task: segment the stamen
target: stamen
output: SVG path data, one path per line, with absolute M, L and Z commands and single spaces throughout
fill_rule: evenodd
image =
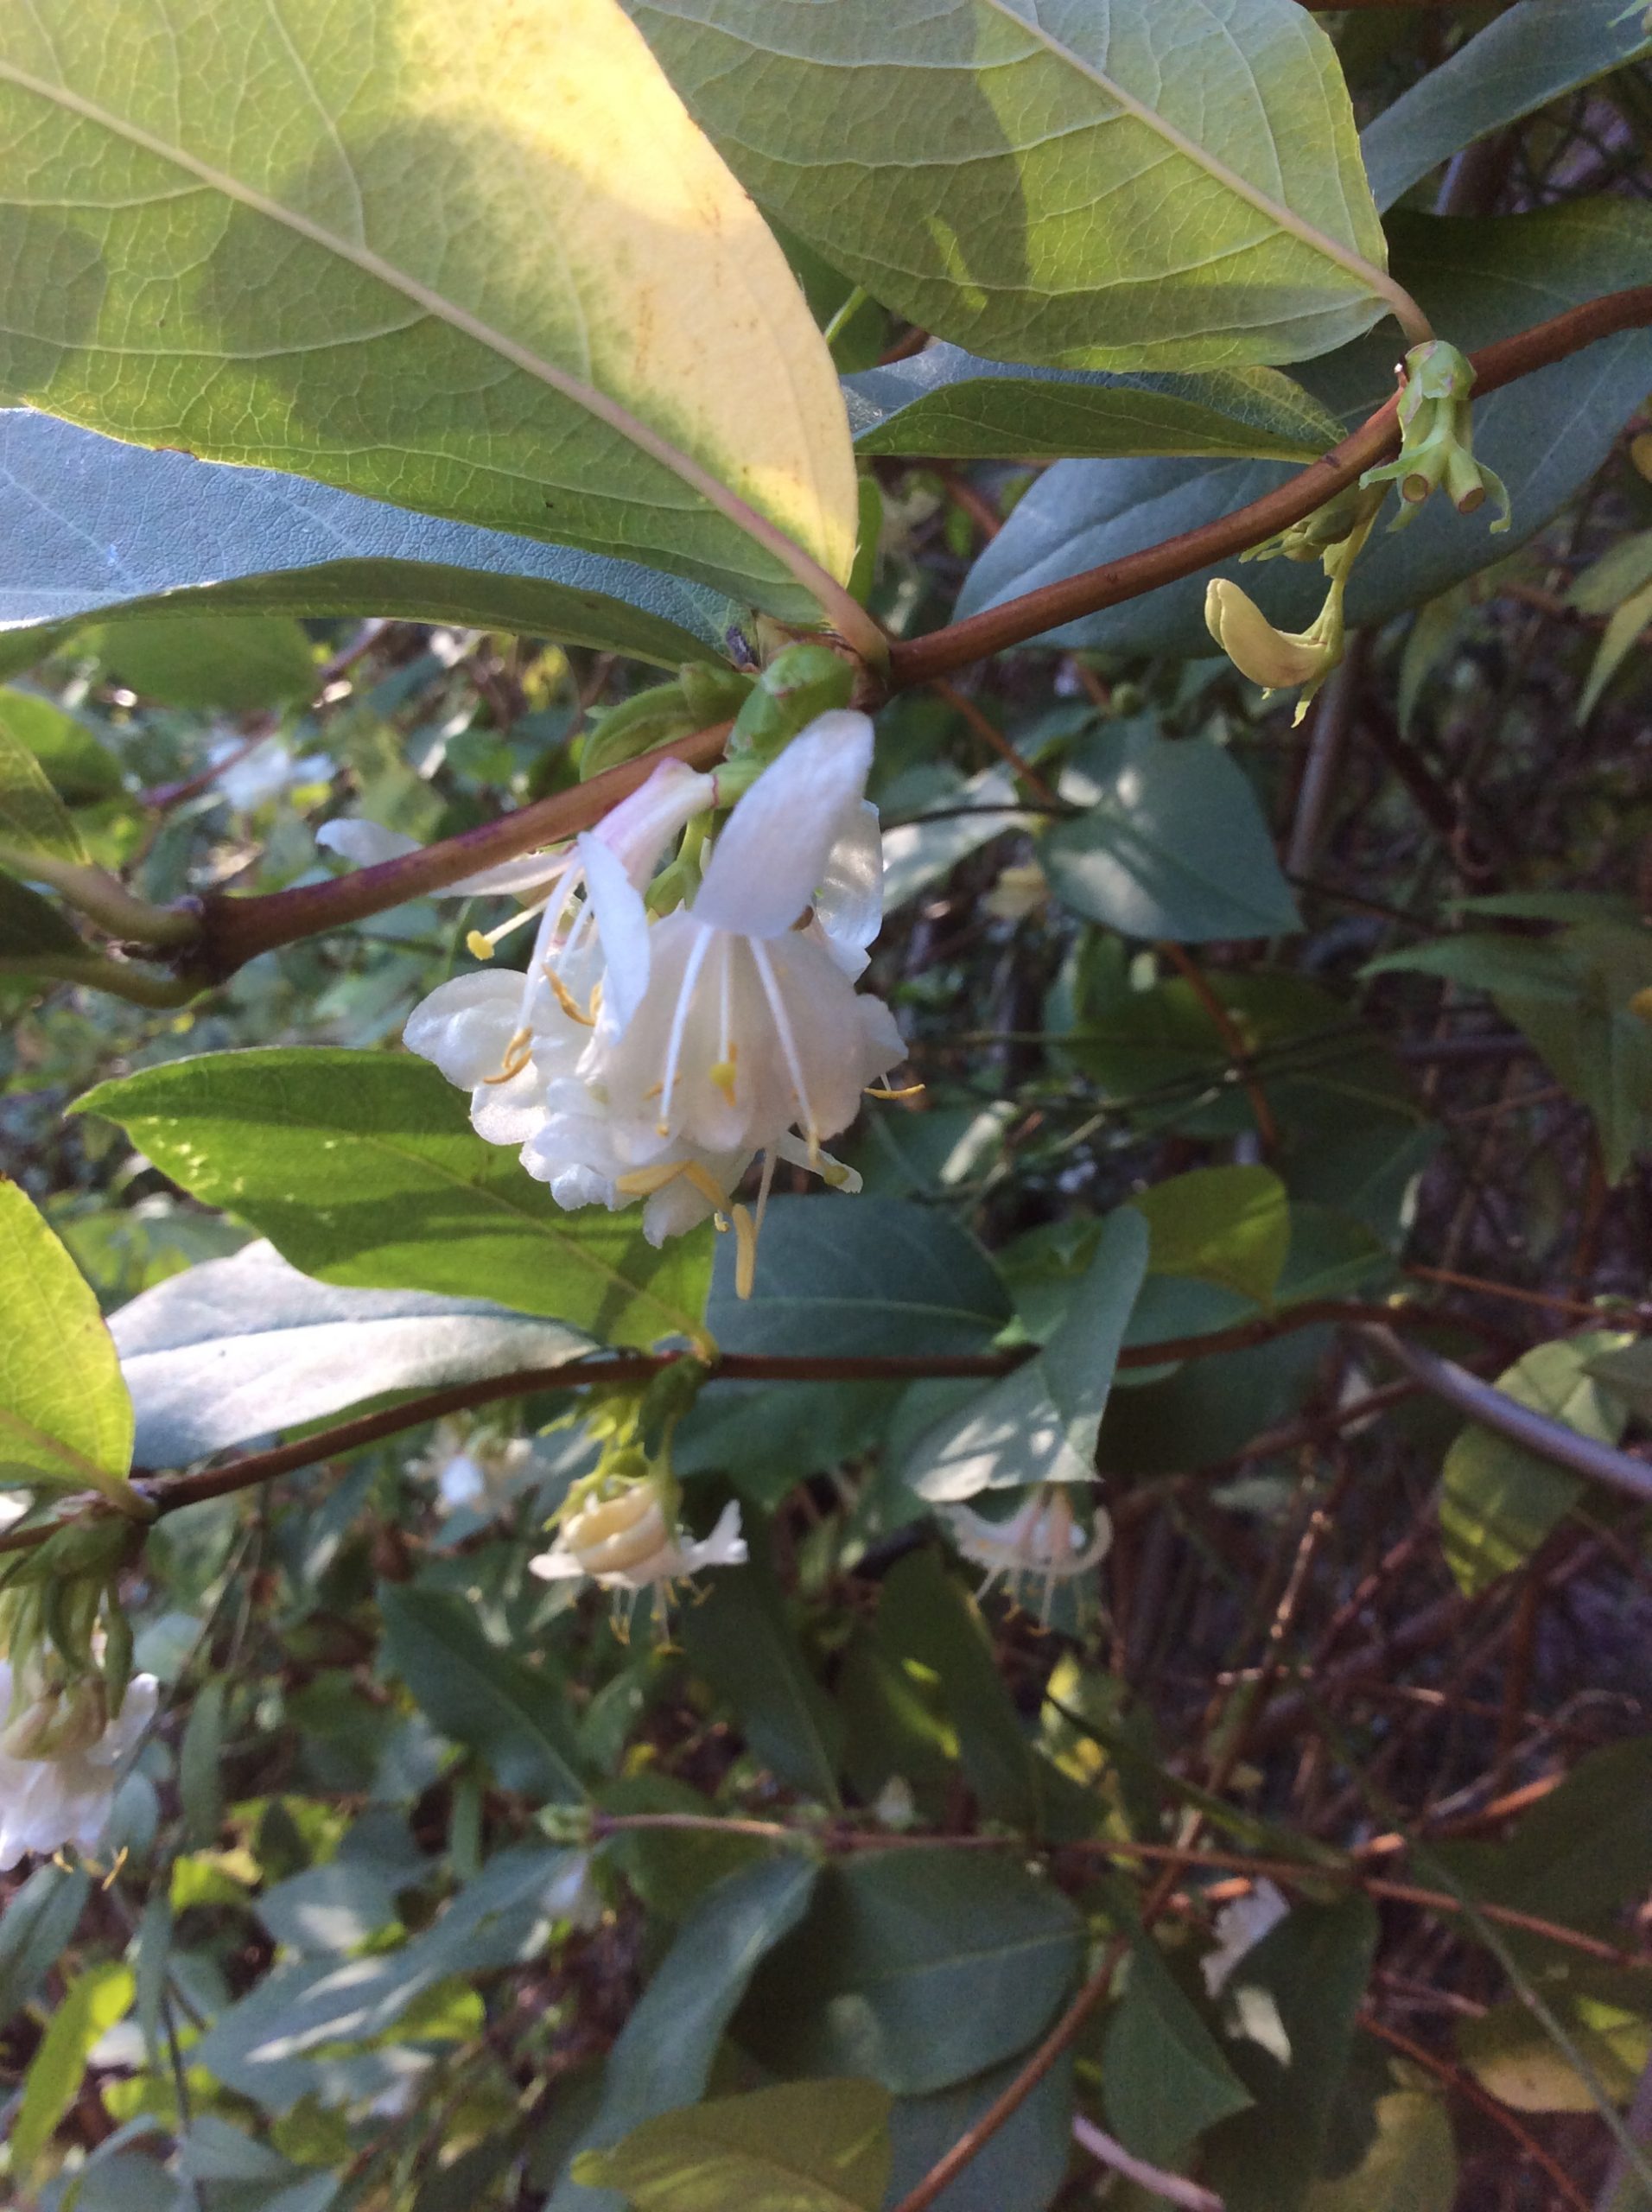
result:
M 657 1163 L 626 1172 L 615 1179 L 615 1189 L 627 1196 L 649 1196 L 689 1171 L 683 1162 L 671 1161 Z M 718 1202 L 721 1201 L 721 1194 L 718 1193 Z
M 804 1128 L 812 1166 L 817 1161 L 819 1151 L 819 1129 L 809 1096 L 790 1020 L 766 947 L 759 939 L 747 939 L 748 948 L 765 993 L 799 1107 L 798 1120 Z
M 670 1031 L 664 1081 L 662 1119 L 658 1126 L 661 1135 L 669 1134 L 669 1118 L 686 1024 L 695 990 L 705 957 L 717 932 L 702 925 L 688 956 Z
M 735 1062 L 732 1056 L 713 1064 L 708 1071 L 709 1080 L 723 1095 L 732 1107 L 736 1102 L 735 1098 L 737 1070 Z
M 740 1300 L 750 1299 L 754 1284 L 758 1244 L 757 1233 L 751 1212 L 742 1203 L 732 1207 L 732 1217 L 738 1246 L 736 1263 L 736 1292 Z
M 547 965 L 543 970 L 546 979 L 562 1009 L 569 1019 L 581 1026 L 595 1027 L 594 1015 L 582 1009 L 555 969 Z
M 921 1081 L 904 1087 L 892 1088 L 879 1086 L 867 1086 L 863 1092 L 864 1096 L 880 1101 L 900 1101 L 920 1095 L 926 1090 L 926 1084 Z
M 689 1161 L 680 1165 L 677 1172 L 721 1212 L 727 1203 L 727 1195 L 704 1166 L 698 1162 Z M 743 1210 L 735 1208 L 736 1217 Z
M 467 934 L 466 940 L 467 948 L 473 957 L 481 961 L 491 961 L 493 957 L 494 949 L 491 939 L 479 930 L 472 929 Z
M 486 961 L 492 960 L 497 945 L 526 922 L 543 913 L 550 904 L 550 893 L 546 898 L 530 904 L 488 932 L 473 929 L 466 935 L 467 948 L 476 959 Z
M 532 1031 L 523 1027 L 516 1032 L 507 1046 L 505 1059 L 499 1072 L 483 1078 L 484 1084 L 491 1087 L 504 1084 L 511 1080 L 531 1063 L 532 1052 Z

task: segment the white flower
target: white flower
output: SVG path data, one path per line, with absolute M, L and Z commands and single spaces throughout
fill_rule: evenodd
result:
M 446 1418 L 437 1422 L 424 1452 L 409 1463 L 409 1471 L 435 1482 L 442 1510 L 450 1512 L 464 1508 L 490 1514 L 496 1514 L 508 1500 L 511 1491 L 533 1459 L 531 1440 L 505 1437 L 486 1430 L 470 1431 L 464 1424 Z
M 1032 1492 L 1009 1519 L 994 1522 L 963 1503 L 944 1506 L 942 1512 L 962 1556 L 988 1569 L 980 1593 L 984 1595 L 1001 1579 L 1013 1603 L 1020 1603 L 1022 1584 L 1029 1582 L 1044 1586 L 1039 1618 L 1047 1625 L 1055 1584 L 1086 1573 L 1105 1556 L 1111 1544 L 1111 1522 L 1104 1510 L 1096 1507 L 1089 1532 L 1073 1513 L 1069 1486 L 1052 1484 Z
M 247 751 L 243 739 L 228 736 L 214 744 L 208 752 L 207 765 L 219 770 L 214 780 L 218 790 L 237 812 L 249 812 L 295 785 L 317 782 L 332 775 L 333 762 L 325 753 L 295 759 L 286 745 L 274 736 Z
M 86 1728 L 68 1727 L 69 1740 L 51 1757 L 19 1756 L 20 1746 L 40 1736 L 43 1717 L 39 1704 L 30 1705 L 8 1726 L 0 1754 L 0 1872 L 10 1869 L 27 1852 L 51 1854 L 71 1844 L 86 1856 L 96 1849 L 108 1821 L 121 1769 L 154 1716 L 159 1688 L 154 1675 L 138 1675 L 129 1683 L 119 1716 L 92 1734 L 96 1718 Z M 0 1660 L 0 1713 L 10 1710 L 14 1688 L 10 1664 Z M 73 1740 L 90 1734 L 90 1741 Z
M 820 1148 L 856 1116 L 863 1091 L 905 1057 L 905 1046 L 887 1007 L 854 988 L 881 918 L 881 861 L 875 812 L 862 798 L 873 746 L 867 718 L 843 710 L 818 716 L 749 787 L 716 841 L 693 902 L 649 926 L 639 892 L 615 871 L 588 871 L 607 963 L 602 1010 L 578 1070 L 608 1125 L 621 1193 L 645 1193 L 686 1173 L 684 1155 L 715 1182 L 715 1163 L 765 1155 L 765 1192 L 777 1159 L 796 1159 L 841 1185 L 848 1177 Z M 748 1287 L 755 1229 L 742 1236 L 742 1285 Z
M 605 1590 L 632 1595 L 651 1589 L 658 1611 L 664 1608 L 670 1585 L 705 1567 L 743 1565 L 748 1557 L 737 1502 L 726 1505 L 709 1536 L 698 1541 L 686 1537 L 667 1507 L 660 1485 L 646 1478 L 630 1483 L 607 1497 L 596 1497 L 565 1516 L 551 1548 L 529 1560 L 531 1570 L 543 1580 L 588 1578 Z
M 1226 1986 L 1240 1962 L 1289 1912 L 1288 1902 L 1272 1881 L 1263 1877 L 1245 1894 L 1219 1909 L 1213 1923 L 1217 1945 L 1200 1960 L 1200 1969 L 1209 1994 L 1213 1999 Z

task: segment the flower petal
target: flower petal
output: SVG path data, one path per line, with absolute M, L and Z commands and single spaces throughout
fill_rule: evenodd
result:
M 329 851 L 355 868 L 375 865 L 422 849 L 418 838 L 359 817 L 340 817 L 321 824 L 314 834 L 317 848 Z
M 848 818 L 845 830 L 829 857 L 814 899 L 817 919 L 830 938 L 840 944 L 862 949 L 870 944 L 879 933 L 882 918 L 883 854 L 877 808 L 865 801 Z
M 428 995 L 410 1014 L 403 1033 L 408 1049 L 433 1062 L 450 1082 L 467 1089 L 473 1089 L 500 1071 L 518 1024 L 523 978 L 516 972 L 480 970 L 450 979 Z
M 829 860 L 859 811 L 872 759 L 873 729 L 867 715 L 836 709 L 818 717 L 798 735 L 741 797 L 718 838 L 692 911 L 700 921 L 749 936 L 771 938 L 783 934 L 813 902 L 828 870 Z
M 579 850 L 605 961 L 601 1021 L 605 1035 L 623 1034 L 647 989 L 651 964 L 649 920 L 644 899 L 620 856 L 601 839 L 588 832 L 579 838 Z

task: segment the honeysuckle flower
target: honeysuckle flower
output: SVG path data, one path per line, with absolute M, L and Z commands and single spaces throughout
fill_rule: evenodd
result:
M 602 1010 L 578 1071 L 607 1122 L 621 1193 L 656 1192 L 697 1163 L 715 1180 L 711 1163 L 765 1154 L 765 1190 L 777 1159 L 796 1158 L 840 1185 L 846 1178 L 821 1146 L 855 1118 L 863 1093 L 905 1057 L 905 1046 L 887 1007 L 854 988 L 881 918 L 881 862 L 874 813 L 863 798 L 873 742 L 866 716 L 836 710 L 819 716 L 751 784 L 715 842 L 693 901 L 649 925 L 636 887 L 613 869 L 589 873 L 590 892 L 607 960 Z M 744 1238 L 742 1280 L 749 1282 L 751 1238 Z
M 121 1769 L 153 1718 L 159 1694 L 156 1677 L 138 1674 L 128 1684 L 119 1715 L 110 1720 L 101 1682 L 92 1677 L 66 1690 L 45 1690 L 32 1697 L 26 1680 L 19 1698 L 10 1664 L 0 1660 L 0 1711 L 11 1715 L 0 1738 L 0 1872 L 10 1869 L 29 1852 L 48 1855 L 71 1845 L 87 1856 L 95 1851 L 107 1825 Z
M 1205 612 L 1206 625 L 1217 643 L 1243 675 L 1270 691 L 1318 683 L 1342 657 L 1341 624 L 1323 626 L 1324 616 L 1305 632 L 1287 632 L 1271 623 L 1248 594 L 1230 580 L 1217 577 L 1208 586 Z
M 1049 1484 L 1032 1492 L 1010 1518 L 995 1522 L 962 1503 L 941 1508 L 954 1543 L 963 1557 L 988 1570 L 979 1593 L 984 1596 L 1001 1580 L 1013 1603 L 1021 1604 L 1023 1586 L 1028 1584 L 1043 1586 L 1039 1618 L 1047 1626 L 1056 1585 L 1089 1573 L 1107 1554 L 1112 1541 L 1111 1522 L 1103 1510 L 1095 1507 L 1089 1529 L 1074 1514 L 1069 1484 Z
M 670 1482 L 651 1473 L 619 1484 L 599 1473 L 571 1493 L 551 1548 L 529 1560 L 531 1571 L 544 1580 L 590 1579 L 600 1587 L 628 1598 L 632 1605 L 639 1592 L 652 1592 L 657 1619 L 664 1618 L 672 1585 L 707 1567 L 746 1564 L 748 1554 L 737 1502 L 726 1504 L 710 1534 L 702 1540 L 689 1539 L 677 1523 Z
M 1200 1969 L 1209 1995 L 1214 1999 L 1227 1985 L 1242 1960 L 1289 1913 L 1288 1902 L 1273 1882 L 1263 1877 L 1243 1896 L 1221 1907 L 1214 1920 L 1217 1946 L 1200 1960 Z
M 409 1472 L 434 1482 L 443 1513 L 465 1509 L 492 1514 L 504 1507 L 519 1478 L 532 1463 L 533 1449 L 531 1440 L 508 1437 L 487 1429 L 472 1429 L 461 1421 L 447 1418 L 437 1421 L 425 1451 L 409 1463 Z

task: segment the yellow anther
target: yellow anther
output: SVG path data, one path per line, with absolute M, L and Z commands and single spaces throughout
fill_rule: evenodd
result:
M 726 1203 L 726 1194 L 703 1166 L 696 1161 L 682 1164 L 679 1171 L 693 1186 L 717 1209 L 721 1210 Z
M 751 1297 L 754 1284 L 758 1246 L 755 1224 L 749 1209 L 741 1203 L 732 1207 L 732 1220 L 737 1241 L 736 1281 L 737 1296 L 743 1300 Z
M 734 1104 L 737 1069 L 732 1052 L 730 1058 L 715 1064 L 708 1070 L 709 1079 L 721 1092 L 731 1105 Z
M 648 1196 L 666 1185 L 685 1172 L 683 1163 L 664 1162 L 629 1171 L 616 1179 L 615 1188 L 626 1196 Z
M 496 1086 L 510 1081 L 531 1062 L 532 1033 L 527 1029 L 518 1029 L 510 1041 L 502 1066 L 497 1073 L 482 1078 L 485 1085 Z
M 494 954 L 494 947 L 491 939 L 479 930 L 472 929 L 467 934 L 466 941 L 467 948 L 473 957 L 481 961 L 491 961 Z
M 544 973 L 559 1005 L 569 1019 L 582 1026 L 594 1027 L 594 1014 L 582 1010 L 559 976 L 547 965 Z
M 907 1086 L 897 1088 L 868 1086 L 863 1095 L 875 1100 L 897 1102 L 921 1095 L 927 1087 L 923 1082 L 918 1082 Z

